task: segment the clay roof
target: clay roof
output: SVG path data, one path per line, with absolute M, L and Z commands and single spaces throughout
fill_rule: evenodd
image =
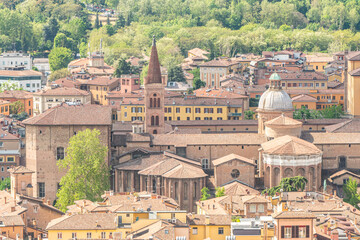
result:
M 84 84 L 91 85 L 97 85 L 108 86 L 113 84 L 117 82 L 119 82 L 120 79 L 118 78 L 113 78 L 109 76 L 98 76 L 91 80 L 86 81 L 86 83 Z M 109 88 L 108 90 L 110 90 Z
M 236 120 L 188 120 L 184 120 L 180 121 L 171 121 L 167 123 L 173 126 L 221 126 L 239 126 L 246 125 L 253 126 L 257 126 L 258 122 L 257 120 L 240 120 L 242 121 Z
M 228 67 L 234 65 L 239 63 L 235 61 L 233 61 L 230 59 L 215 59 L 208 62 L 203 63 L 198 67 Z
M 151 52 L 150 59 L 148 67 L 148 73 L 145 79 L 145 80 L 144 84 L 161 83 L 162 83 L 161 72 L 160 67 L 160 63 L 158 57 L 157 49 L 156 46 L 156 41 L 154 36 Z
M 76 84 L 75 81 L 70 80 L 65 78 L 60 78 L 62 79 L 58 79 L 50 83 L 52 84 L 56 84 L 63 87 L 71 88 L 75 87 Z
M 42 76 L 42 73 L 37 71 L 31 70 L 18 70 L 20 71 L 12 70 L 0 70 L 0 76 L 13 77 L 20 77 L 37 76 Z
M 360 132 L 360 120 L 354 118 L 340 123 L 328 126 L 325 127 L 326 131 L 330 133 L 356 133 Z
M 304 94 L 303 94 L 296 96 L 292 98 L 293 102 L 318 102 L 318 100 L 314 97 Z
M 340 89 L 342 88 L 338 89 L 320 89 L 312 90 L 314 89 L 309 90 L 303 89 L 290 89 L 284 90 L 289 94 L 305 94 L 309 95 L 316 94 L 345 94 L 344 89 Z
M 12 168 L 11 168 L 7 171 L 14 174 L 16 173 L 20 174 L 25 173 L 33 173 L 35 172 L 25 167 L 20 165 L 21 166 L 19 166 Z
M 334 81 L 329 81 L 327 85 L 329 89 L 330 88 L 334 88 L 332 89 L 337 88 L 344 88 L 344 83 L 341 82 L 337 80 L 332 80 Z M 342 75 L 340 74 L 339 74 L 340 76 Z
M 146 192 L 138 193 L 138 198 L 133 195 L 123 194 L 125 195 L 118 194 L 106 197 L 104 201 L 107 204 L 111 205 L 114 212 L 135 211 L 148 211 L 148 209 L 152 211 L 179 211 L 179 206 L 174 199 L 159 195 L 153 194 Z
M 360 76 L 360 68 L 356 68 L 358 69 L 355 69 L 349 72 L 350 75 L 353 76 Z
M 360 175 L 358 175 L 350 171 L 343 169 L 345 170 L 341 170 L 331 175 L 331 176 L 328 178 L 332 180 L 343 175 L 347 174 L 352 175 L 352 176 L 357 178 L 360 179 Z
M 257 134 L 245 133 L 231 133 L 227 134 L 190 134 L 178 135 L 158 134 L 153 136 L 153 145 L 159 145 L 166 146 L 170 145 L 177 146 L 185 146 L 202 144 L 203 145 L 213 145 L 222 144 L 220 145 L 226 144 L 233 145 L 231 144 L 240 145 L 242 144 L 247 145 L 259 145 L 266 141 L 266 137 L 262 135 Z
M 273 155 L 307 155 L 320 154 L 323 152 L 322 151 L 318 149 L 315 145 L 306 141 L 293 136 L 286 135 L 261 144 L 261 146 L 264 152 L 265 153 Z
M 286 116 L 282 114 L 282 115 L 271 120 L 265 122 L 266 127 L 267 126 L 269 125 L 278 126 L 297 126 L 302 125 L 302 122 L 299 121 L 292 118 Z
M 113 167 L 116 169 L 123 170 L 142 170 L 147 168 L 157 163 L 162 161 L 164 158 L 163 154 L 157 153 L 159 154 L 153 154 L 144 156 L 134 159 L 121 163 Z
M 0 141 L 5 140 L 19 140 L 19 137 L 16 136 L 12 134 L 7 131 L 5 131 L 1 129 L 0 130 Z
M 25 225 L 21 216 L 22 215 L 16 215 L 12 216 L 0 216 L 0 222 L 2 222 L 2 224 L 0 224 L 0 226 L 3 225 L 6 227 L 17 226 L 23 226 Z
M 7 90 L 3 92 L 0 92 L 0 98 L 8 98 L 23 99 L 32 98 L 32 93 L 24 90 Z
M 319 72 L 313 71 L 299 71 L 301 72 L 296 72 L 278 73 L 280 76 L 282 81 L 287 80 L 327 80 L 327 76 L 324 74 Z
M 62 104 L 48 110 L 43 113 L 23 121 L 25 125 L 112 125 L 111 108 L 107 106 L 93 105 L 89 104 L 83 105 L 74 105 L 70 106 L 66 104 Z
M 250 186 L 236 179 L 232 181 L 221 186 L 225 188 L 225 195 L 230 196 L 242 196 L 250 194 L 255 195 L 259 194 L 261 193 Z
M 303 139 L 316 145 L 319 144 L 358 144 L 360 141 L 360 135 L 357 133 L 350 132 L 350 133 L 345 132 L 343 133 L 330 133 L 332 132 L 327 133 L 307 132 L 303 132 L 302 136 L 302 140 Z
M 14 199 L 10 193 L 4 190 L 2 191 L 0 191 L 0 216 L 13 216 L 18 215 L 26 211 L 27 211 L 27 209 L 22 207 L 19 205 L 18 205 L 16 200 L 14 200 Z
M 306 55 L 306 62 L 311 62 L 309 63 L 318 62 L 324 62 L 328 63 L 332 61 L 333 61 L 333 57 L 328 55 Z
M 89 59 L 87 58 L 80 58 L 82 59 L 77 59 L 72 61 L 67 65 L 70 67 L 75 67 L 87 65 L 89 63 Z
M 194 214 L 188 214 L 187 217 L 187 221 L 189 225 L 207 225 L 206 222 L 206 218 L 209 218 L 209 225 L 217 225 L 221 226 L 226 225 L 231 225 L 231 216 L 229 215 L 212 215 Z
M 47 230 L 114 230 L 117 228 L 115 219 L 117 214 L 109 213 L 88 213 L 86 214 L 77 214 L 70 216 L 65 216 L 58 219 L 55 219 L 50 222 L 47 227 Z
M 186 179 L 199 178 L 205 177 L 207 176 L 201 168 L 197 167 L 195 167 L 189 164 L 182 163 L 177 166 L 164 174 L 162 176 L 166 178 Z
M 236 154 L 230 154 L 223 157 L 217 159 L 213 161 L 214 166 L 217 166 L 230 161 L 234 160 L 238 160 L 252 165 L 256 166 L 256 165 L 253 160 L 240 156 Z
M 309 212 L 295 211 L 284 211 L 277 214 L 274 214 L 273 218 L 274 217 L 276 219 L 311 219 L 315 218 L 315 215 Z
M 188 51 L 189 52 L 194 55 L 196 56 L 200 56 L 204 57 L 203 55 L 209 54 L 210 53 L 205 50 L 199 48 L 195 48 Z
M 171 105 L 180 106 L 214 106 L 212 107 L 221 106 L 242 106 L 243 102 L 243 99 L 239 98 L 233 98 L 230 100 L 226 98 L 207 97 L 203 97 L 201 96 L 199 97 L 189 97 L 185 98 L 181 97 L 165 98 L 165 102 L 164 105 L 167 106 L 173 106 Z M 133 102 L 137 102 L 136 99 L 133 99 L 132 102 L 134 104 Z M 143 102 L 142 98 L 139 102 Z
M 360 59 L 360 51 L 352 51 L 347 54 L 347 59 L 351 61 L 359 61 Z
M 56 88 L 44 90 L 42 90 L 33 94 L 33 95 L 40 96 L 86 96 L 90 95 L 90 93 L 84 90 L 79 89 L 75 88 L 61 87 L 60 88 Z
M 233 91 L 228 91 L 224 89 L 215 89 L 201 88 L 194 91 L 194 95 L 196 95 L 196 97 L 205 98 L 214 98 L 218 99 L 221 98 L 230 99 L 234 99 L 238 98 L 240 99 L 247 98 L 249 97 L 241 94 L 239 94 Z

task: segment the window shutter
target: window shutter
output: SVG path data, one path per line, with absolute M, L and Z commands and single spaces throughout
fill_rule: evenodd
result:
M 292 226 L 292 233 L 291 231 L 292 238 L 296 238 L 296 226 Z
M 284 238 L 284 226 L 281 226 L 281 238 Z
M 299 238 L 299 226 L 296 226 L 295 229 L 295 237 L 298 238 Z
M 309 230 L 309 226 L 306 226 L 306 237 L 309 238 L 310 231 Z

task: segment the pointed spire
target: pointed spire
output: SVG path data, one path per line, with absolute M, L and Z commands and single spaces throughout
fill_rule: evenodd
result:
M 157 50 L 156 45 L 155 35 L 153 38 L 151 54 L 149 63 L 148 72 L 147 76 L 145 80 L 145 84 L 158 83 L 162 83 L 161 73 Z
M 155 35 L 153 35 L 153 39 L 152 46 L 156 46 L 156 42 Z

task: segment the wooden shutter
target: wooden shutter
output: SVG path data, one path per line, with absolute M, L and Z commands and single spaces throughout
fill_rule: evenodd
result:
M 306 237 L 309 238 L 310 232 L 309 226 L 306 226 Z
M 292 231 L 291 232 L 292 238 L 296 238 L 296 226 L 292 226 Z
M 284 226 L 281 226 L 281 238 L 284 238 Z

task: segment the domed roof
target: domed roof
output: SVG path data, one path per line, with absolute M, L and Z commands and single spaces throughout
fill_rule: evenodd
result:
M 269 88 L 268 90 L 263 93 L 259 101 L 259 103 L 258 107 L 260 110 L 277 111 L 286 111 L 293 110 L 292 100 L 290 97 L 284 90 L 280 89 L 275 89 Z
M 272 80 L 281 80 L 281 77 L 277 74 L 279 73 L 274 73 L 270 76 L 269 80 L 271 81 Z

